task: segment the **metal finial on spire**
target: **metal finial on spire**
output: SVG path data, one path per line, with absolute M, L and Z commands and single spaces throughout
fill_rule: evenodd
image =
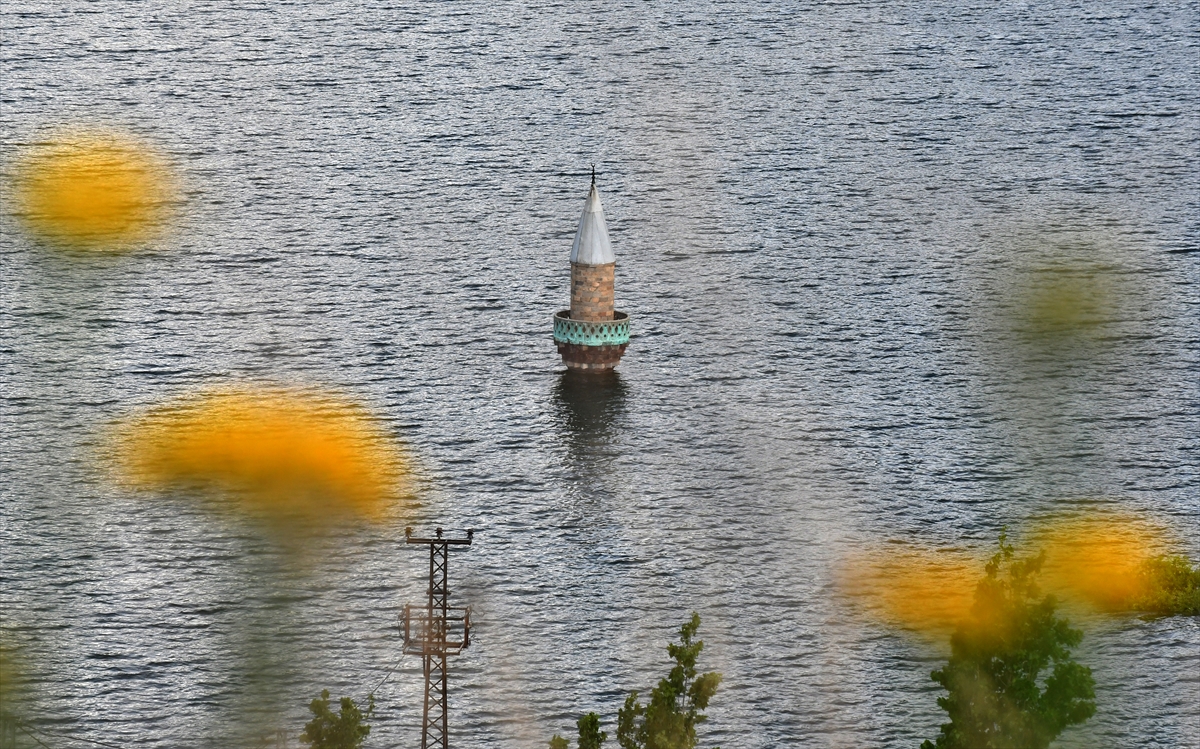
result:
M 595 165 L 594 162 L 591 166 L 591 183 L 593 186 L 595 185 L 596 177 Z
M 589 191 L 572 248 L 570 258 L 571 263 L 582 263 L 588 265 L 600 265 L 613 263 L 615 260 L 609 239 L 598 189 L 593 181 Z

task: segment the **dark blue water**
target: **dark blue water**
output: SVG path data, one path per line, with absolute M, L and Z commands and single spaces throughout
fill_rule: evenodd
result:
M 610 723 L 625 692 L 665 675 L 665 645 L 692 609 L 703 616 L 704 666 L 724 673 L 702 746 L 915 746 L 944 720 L 928 672 L 944 658 L 942 647 L 858 617 L 834 589 L 840 559 L 894 539 L 984 553 L 1000 531 L 1081 505 L 1139 513 L 1171 526 L 1183 551 L 1200 560 L 1200 83 L 1200 5 L 1106 1 L 994 7 L 948 3 L 573 3 L 528 8 L 508 3 L 2 3 L 4 173 L 25 146 L 68 124 L 129 130 L 168 152 L 187 194 L 175 234 L 148 251 L 119 259 L 67 260 L 36 248 L 5 213 L 2 252 L 3 449 L 0 456 L 3 629 L 35 677 L 27 713 L 56 749 L 98 741 L 128 747 L 219 747 L 282 727 L 292 743 L 318 690 L 363 695 L 398 661 L 397 609 L 423 594 L 424 560 L 401 543 L 404 523 L 479 528 L 475 547 L 454 559 L 455 599 L 474 606 L 475 643 L 452 664 L 451 723 L 457 747 L 538 747 L 590 709 Z M 302 562 L 256 528 L 181 499 L 129 497 L 111 486 L 94 456 L 102 428 L 122 415 L 207 384 L 247 381 L 306 382 L 347 391 L 384 417 L 419 459 L 421 507 L 385 526 L 340 531 Z M 1200 621 L 1090 620 L 1080 657 L 1096 671 L 1098 714 L 1058 742 L 1067 747 L 1200 747 Z M 632 314 L 635 337 L 615 380 L 589 387 L 565 377 L 550 338 L 550 315 L 568 301 L 567 257 L 594 162 L 616 254 L 618 307 Z M 1022 324 L 1044 268 L 1065 268 L 1104 293 L 1101 320 L 1082 332 L 1030 336 Z M 420 726 L 421 666 L 409 657 L 381 688 L 369 746 L 415 746 Z

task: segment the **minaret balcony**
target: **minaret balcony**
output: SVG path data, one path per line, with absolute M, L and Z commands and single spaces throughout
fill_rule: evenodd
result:
M 569 310 L 563 310 L 554 314 L 554 326 L 553 337 L 555 342 L 587 346 L 608 346 L 629 344 L 630 338 L 629 317 L 627 313 L 616 311 L 613 320 L 590 321 L 571 319 Z

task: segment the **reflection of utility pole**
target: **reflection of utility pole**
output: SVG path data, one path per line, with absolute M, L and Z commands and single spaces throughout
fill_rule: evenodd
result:
M 469 646 L 470 628 L 470 607 L 449 607 L 448 557 L 451 546 L 471 546 L 474 530 L 467 530 L 465 537 L 452 538 L 444 535 L 442 527 L 437 528 L 433 538 L 415 537 L 410 526 L 406 531 L 406 543 L 429 545 L 429 584 L 427 602 L 423 608 L 406 604 L 403 616 L 404 653 L 422 655 L 425 681 L 421 749 L 448 748 L 447 656 L 457 654 Z

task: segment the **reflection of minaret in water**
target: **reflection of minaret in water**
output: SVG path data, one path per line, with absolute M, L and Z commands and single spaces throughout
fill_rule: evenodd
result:
M 601 453 L 597 448 L 611 444 L 619 438 L 618 424 L 625 409 L 627 389 L 618 371 L 609 369 L 581 374 L 574 369 L 561 372 L 552 392 L 552 401 L 569 448 L 576 456 L 590 461 Z
M 589 371 L 610 370 L 618 364 L 630 340 L 628 315 L 614 310 L 615 259 L 610 243 L 593 169 L 592 182 L 571 252 L 571 309 L 558 312 L 554 317 L 554 339 L 564 362 L 570 369 Z

